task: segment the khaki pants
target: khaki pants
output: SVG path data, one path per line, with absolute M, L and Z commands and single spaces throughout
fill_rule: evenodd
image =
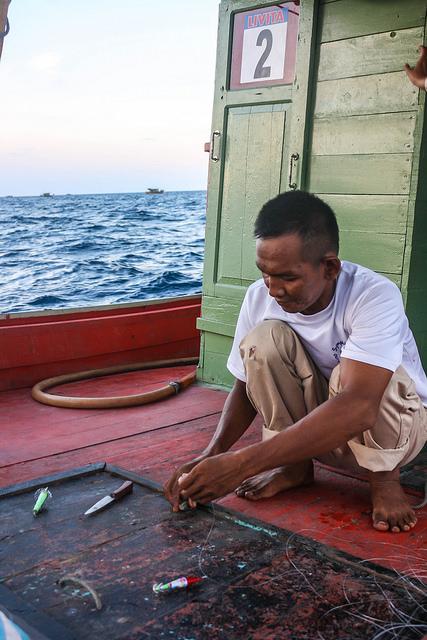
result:
M 273 436 L 306 415 L 327 399 L 341 393 L 340 364 L 333 371 L 329 383 L 318 370 L 295 333 L 286 323 L 276 320 L 268 320 L 255 327 L 241 342 L 240 351 L 247 375 L 247 393 L 251 402 L 264 421 L 263 440 Z M 415 386 L 402 366 L 392 376 L 383 396 L 377 422 L 373 428 L 365 431 L 342 446 L 317 458 L 323 463 L 349 470 L 391 471 L 408 463 L 419 453 L 427 439 L 427 412 L 415 390 Z

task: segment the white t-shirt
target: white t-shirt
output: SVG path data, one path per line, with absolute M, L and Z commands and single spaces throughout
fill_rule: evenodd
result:
M 393 371 L 402 365 L 415 383 L 417 392 L 423 403 L 427 407 L 427 378 L 422 366 L 416 344 L 404 310 L 401 294 L 397 286 L 385 277 L 359 265 L 343 261 L 334 296 L 328 307 L 315 314 L 286 313 L 270 295 L 262 278 L 248 288 L 240 311 L 233 344 L 227 365 L 230 372 L 245 383 L 245 372 L 239 349 L 240 341 L 257 325 L 266 319 L 278 319 L 286 322 L 298 335 L 302 343 L 324 376 L 329 379 L 333 368 L 339 363 L 342 357 L 378 366 Z

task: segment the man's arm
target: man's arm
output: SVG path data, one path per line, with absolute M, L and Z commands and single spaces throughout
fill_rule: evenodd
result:
M 246 390 L 246 384 L 240 380 L 236 379 L 232 389 L 225 402 L 220 420 L 208 448 L 210 455 L 215 455 L 229 450 L 232 446 L 246 431 L 256 416 L 256 412 L 247 395 Z
M 178 468 L 164 486 L 165 495 L 172 505 L 174 511 L 178 511 L 180 499 L 180 488 L 178 484 L 178 479 L 184 474 L 188 473 L 199 463 L 207 458 L 221 454 L 229 450 L 232 446 L 243 434 L 248 428 L 252 422 L 256 414 L 255 410 L 250 402 L 246 393 L 246 384 L 236 378 L 234 385 L 225 402 L 217 428 L 209 444 L 200 456 Z
M 376 422 L 382 397 L 393 373 L 383 368 L 348 359 L 341 358 L 341 375 L 342 391 L 336 396 L 326 401 L 306 416 L 271 439 L 242 449 L 238 451 L 225 453 L 207 459 L 194 467 L 190 474 L 179 483 L 182 496 L 204 503 L 233 491 L 245 479 L 270 469 L 307 460 L 330 451 L 346 442 L 356 435 L 372 427 Z

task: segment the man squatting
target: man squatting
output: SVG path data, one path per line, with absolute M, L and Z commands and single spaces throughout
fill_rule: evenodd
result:
M 373 526 L 380 531 L 408 531 L 416 525 L 416 517 L 399 483 L 400 468 L 415 458 L 427 439 L 427 380 L 405 312 L 399 288 L 386 278 L 362 266 L 338 259 L 339 237 L 335 215 L 328 205 L 313 195 L 299 190 L 282 194 L 264 204 L 255 222 L 256 264 L 263 276 L 248 288 L 239 316 L 234 340 L 227 366 L 236 379 L 224 406 L 216 432 L 201 455 L 177 469 L 165 486 L 165 494 L 176 512 L 182 499 L 204 503 L 233 491 L 239 496 L 253 500 L 274 495 L 281 491 L 313 482 L 313 458 L 332 466 L 369 475 Z M 263 418 L 262 442 L 230 452 L 232 446 L 249 427 L 258 412 Z

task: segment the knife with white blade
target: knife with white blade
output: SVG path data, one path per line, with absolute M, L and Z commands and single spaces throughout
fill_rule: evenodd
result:
M 84 513 L 85 516 L 92 515 L 104 509 L 114 502 L 119 500 L 128 494 L 132 492 L 133 488 L 133 481 L 125 481 L 121 486 L 110 494 L 104 497 L 97 502 L 90 508 Z

